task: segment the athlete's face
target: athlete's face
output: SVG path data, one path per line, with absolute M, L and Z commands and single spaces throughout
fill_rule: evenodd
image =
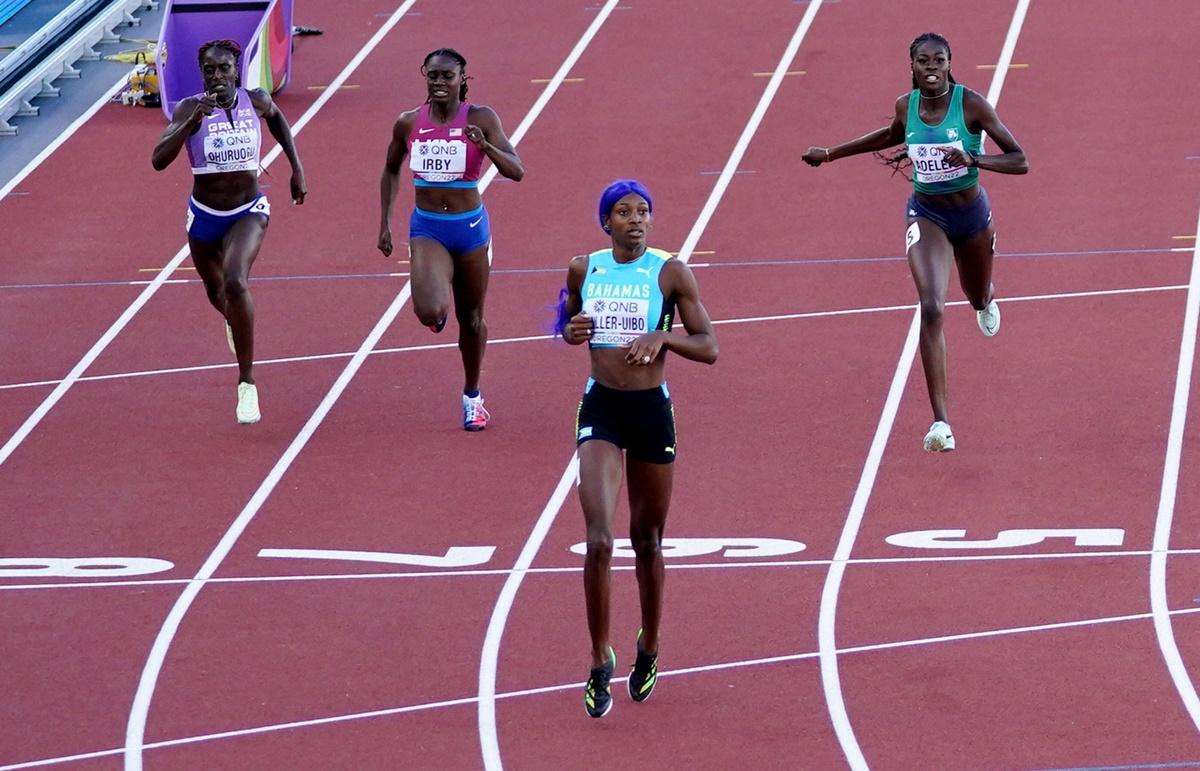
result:
M 931 41 L 919 45 L 912 59 L 912 70 L 917 83 L 922 90 L 931 94 L 938 94 L 946 90 L 950 68 L 950 54 L 944 45 Z
M 422 70 L 426 80 L 429 100 L 433 102 L 438 101 L 445 102 L 458 95 L 462 82 L 462 68 L 455 59 L 443 55 L 439 55 L 430 59 Z
M 205 51 L 201 64 L 201 68 L 205 91 L 216 95 L 220 101 L 226 99 L 236 87 L 238 77 L 235 57 L 232 53 L 222 48 L 210 48 Z
M 622 247 L 631 248 L 645 243 L 652 221 L 649 204 L 644 198 L 636 193 L 629 193 L 617 201 L 611 210 L 608 219 L 608 224 L 614 243 Z

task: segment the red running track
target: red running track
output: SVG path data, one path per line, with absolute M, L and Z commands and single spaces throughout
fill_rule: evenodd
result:
M 146 766 L 167 768 L 478 768 L 487 756 L 514 768 L 572 768 L 583 760 L 643 767 L 841 768 L 854 749 L 836 734 L 818 653 L 822 596 L 912 315 L 913 290 L 900 251 L 904 186 L 866 158 L 812 171 L 797 161 L 802 149 L 870 130 L 907 83 L 903 56 L 915 19 L 930 19 L 953 42 L 958 79 L 985 92 L 1016 3 L 933 4 L 823 2 L 766 114 L 710 221 L 698 217 L 774 69 L 810 5 L 624 1 L 612 12 L 519 146 L 530 174 L 520 186 L 498 181 L 485 193 L 496 233 L 488 316 L 494 341 L 541 335 L 570 255 L 603 245 L 593 214 L 595 192 L 614 176 L 639 175 L 657 194 L 655 243 L 673 250 L 699 232 L 692 260 L 721 339 L 722 359 L 712 370 L 674 362 L 669 375 L 681 434 L 670 538 L 802 542 L 791 554 L 671 556 L 660 687 L 644 706 L 620 696 L 611 716 L 592 722 L 578 706 L 588 647 L 576 554 L 583 532 L 575 495 L 551 499 L 571 456 L 570 428 L 587 356 L 545 339 L 493 343 L 483 379 L 496 424 L 477 437 L 456 429 L 459 364 L 452 333 L 432 338 L 404 307 L 379 344 L 370 356 L 198 594 L 167 650 L 146 719 Z M 1200 762 L 1200 738 L 1161 653 L 1150 614 L 1150 571 L 1192 253 L 1198 206 L 1195 85 L 1178 81 L 1200 10 L 1173 0 L 1130 19 L 1127 5 L 1104 0 L 1081 14 L 1065 4 L 1032 0 L 998 107 L 1034 164 L 1028 178 L 985 177 L 1000 229 L 996 281 L 1003 299 L 1098 291 L 1112 294 L 1005 302 L 1003 334 L 984 341 L 963 305 L 948 310 L 952 400 L 959 452 L 933 458 L 918 447 L 930 417 L 918 368 L 910 372 L 836 599 L 837 676 L 856 749 L 872 768 L 1149 768 Z M 195 283 L 164 285 L 85 373 L 110 378 L 76 383 L 0 467 L 2 557 L 145 557 L 172 562 L 168 571 L 118 580 L 5 577 L 0 584 L 8 697 L 0 714 L 0 765 L 83 756 L 67 766 L 119 768 L 134 692 L 162 621 L 346 366 L 347 356 L 260 365 L 265 422 L 247 430 L 231 421 L 233 372 L 220 327 Z M 352 352 L 402 287 L 404 268 L 374 252 L 377 173 L 392 118 L 422 97 L 416 66 L 427 50 L 451 43 L 470 59 L 473 98 L 496 107 L 511 134 L 601 7 L 548 1 L 506 14 L 474 0 L 452 6 L 418 2 L 297 138 L 313 192 L 305 207 L 278 206 L 254 282 L 263 359 Z M 148 112 L 106 107 L 0 205 L 0 230 L 20 233 L 23 255 L 6 277 L 0 425 L 8 438 L 143 288 L 79 284 L 147 280 L 181 247 L 185 172 L 154 175 L 111 146 L 150 149 L 163 124 Z M 371 2 L 305 9 L 305 21 L 327 34 L 299 41 L 296 81 L 279 101 L 294 122 L 397 7 Z M 1196 429 L 1185 427 L 1166 593 L 1186 677 L 1197 662 L 1195 604 Z M 1079 546 L 1061 537 L 1025 546 L 935 549 L 889 544 L 895 534 L 961 528 L 972 541 L 1043 528 L 1121 531 L 1117 545 Z M 447 568 L 263 557 L 262 549 L 319 549 L 443 555 L 452 547 L 495 547 L 478 566 Z M 489 623 L 498 631 L 494 755 L 480 739 L 479 675 Z M 614 572 L 614 631 L 625 668 L 638 622 L 632 574 Z M 496 602 L 544 510 L 553 516 L 504 617 Z M 118 228 L 131 211 L 150 208 L 162 227 Z

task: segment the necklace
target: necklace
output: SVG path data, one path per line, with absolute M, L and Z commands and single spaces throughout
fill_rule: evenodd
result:
M 920 94 L 920 98 L 929 100 L 938 99 L 944 96 L 949 93 L 950 89 L 950 85 L 947 85 L 946 90 L 939 94 L 932 96 L 926 96 L 924 93 Z

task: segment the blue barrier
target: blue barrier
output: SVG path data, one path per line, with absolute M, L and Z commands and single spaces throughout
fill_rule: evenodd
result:
M 29 4 L 33 0 L 0 0 L 0 25 L 12 18 L 16 13 Z

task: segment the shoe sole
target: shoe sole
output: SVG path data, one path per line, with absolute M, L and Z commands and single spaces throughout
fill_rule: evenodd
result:
M 954 451 L 955 447 L 952 439 L 946 442 L 924 442 L 924 448 L 926 452 L 949 452 Z
M 997 304 L 996 322 L 995 326 L 990 331 L 984 324 L 981 317 L 977 317 L 977 321 L 982 333 L 987 337 L 993 337 L 998 333 L 1000 326 L 1000 319 L 998 306 Z

